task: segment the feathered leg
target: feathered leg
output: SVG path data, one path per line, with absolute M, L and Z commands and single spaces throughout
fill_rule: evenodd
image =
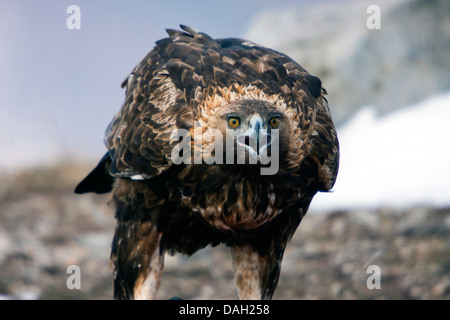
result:
M 279 277 L 282 259 L 284 251 L 284 246 L 280 248 L 273 247 L 273 241 L 270 248 L 266 253 L 262 254 L 255 249 L 254 245 L 250 244 L 236 245 L 232 246 L 232 254 L 236 285 L 240 299 L 245 300 L 257 300 L 262 299 L 267 300 L 271 299 L 277 285 Z
M 117 209 L 117 223 L 111 251 L 111 262 L 114 267 L 114 295 L 115 299 L 154 299 L 158 289 L 162 275 L 164 263 L 164 251 L 160 246 L 160 241 L 162 235 L 150 221 L 142 221 L 142 217 L 137 216 L 131 206 L 128 206 L 121 202 L 116 201 Z

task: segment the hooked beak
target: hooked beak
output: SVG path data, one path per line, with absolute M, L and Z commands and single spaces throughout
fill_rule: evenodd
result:
M 256 115 L 250 119 L 250 128 L 237 138 L 237 141 L 239 145 L 247 150 L 252 157 L 256 160 L 260 160 L 262 156 L 267 149 L 272 143 L 270 133 L 268 133 L 267 129 L 263 129 L 263 121 L 260 116 Z

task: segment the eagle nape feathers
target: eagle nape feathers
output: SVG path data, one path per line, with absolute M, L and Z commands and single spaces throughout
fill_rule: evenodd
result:
M 157 41 L 156 45 L 123 82 L 126 100 L 106 130 L 105 141 L 107 152 L 98 165 L 76 188 L 75 193 L 111 193 L 115 209 L 116 227 L 112 243 L 111 262 L 114 269 L 114 298 L 119 299 L 152 299 L 156 297 L 163 271 L 165 253 L 190 255 L 209 245 L 225 244 L 231 248 L 232 262 L 239 299 L 271 299 L 278 282 L 284 250 L 308 209 L 312 199 L 318 191 L 330 191 L 336 179 L 339 162 L 339 143 L 321 81 L 283 53 L 238 38 L 216 39 L 182 24 L 180 30 L 167 30 L 169 37 Z

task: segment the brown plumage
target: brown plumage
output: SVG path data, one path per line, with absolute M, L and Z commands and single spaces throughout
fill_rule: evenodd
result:
M 306 212 L 313 197 L 318 192 L 332 189 L 338 171 L 339 149 L 336 131 L 333 125 L 321 81 L 284 54 L 241 39 L 214 39 L 187 26 L 180 26 L 185 31 L 167 30 L 169 37 L 158 41 L 154 49 L 141 61 L 122 85 L 126 90 L 125 102 L 107 129 L 105 140 L 108 151 L 99 164 L 77 187 L 76 193 L 94 192 L 101 193 L 111 191 L 116 207 L 117 224 L 112 245 L 111 260 L 114 267 L 114 296 L 119 299 L 154 298 L 161 278 L 165 252 L 190 255 L 206 246 L 224 243 L 232 248 L 232 257 L 239 297 L 243 299 L 271 299 L 277 284 L 284 250 Z M 224 135 L 229 129 L 236 133 L 233 141 L 241 141 L 246 151 L 245 164 L 231 164 L 225 161 L 208 164 L 207 159 L 217 155 L 211 152 L 212 138 L 208 135 L 213 128 Z M 171 153 L 180 140 L 173 138 L 177 129 L 184 129 L 194 138 L 197 129 L 203 134 L 202 143 L 189 143 L 191 163 L 176 164 Z M 261 169 L 265 167 L 260 157 L 256 164 L 248 164 L 252 152 L 258 155 L 264 147 L 269 154 L 274 148 L 271 138 L 277 128 L 279 133 L 279 166 L 275 174 L 261 175 Z M 266 139 L 254 148 L 249 141 L 254 137 L 261 137 L 267 132 Z M 195 151 L 204 155 L 203 163 L 194 163 Z

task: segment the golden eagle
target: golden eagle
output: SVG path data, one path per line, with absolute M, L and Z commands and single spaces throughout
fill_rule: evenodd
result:
M 329 191 L 333 186 L 338 172 L 339 156 L 338 140 L 320 79 L 311 75 L 297 63 L 283 53 L 238 38 L 216 39 L 182 24 L 182 31 L 167 29 L 168 37 L 156 42 L 156 46 L 135 68 L 122 84 L 126 91 L 125 102 L 106 130 L 105 142 L 108 151 L 97 166 L 76 188 L 75 193 L 104 193 L 112 191 L 117 223 L 112 243 L 111 260 L 114 270 L 114 297 L 118 299 L 150 299 L 155 297 L 162 275 L 165 252 L 189 255 L 206 246 L 223 243 L 231 247 L 232 259 L 238 293 L 241 299 L 271 299 L 277 284 L 284 250 L 306 212 L 314 195 L 319 191 Z M 226 141 L 206 133 L 213 130 L 226 135 L 232 132 L 232 157 L 225 158 L 230 146 L 219 148 Z M 277 160 L 276 173 L 262 174 L 261 170 L 272 165 L 263 162 L 263 152 Z M 238 146 L 244 147 L 244 161 L 237 161 Z M 196 129 L 204 138 L 196 141 Z M 184 139 L 186 149 L 179 148 Z M 275 145 L 274 132 L 278 137 Z M 199 152 L 202 157 L 194 159 Z

